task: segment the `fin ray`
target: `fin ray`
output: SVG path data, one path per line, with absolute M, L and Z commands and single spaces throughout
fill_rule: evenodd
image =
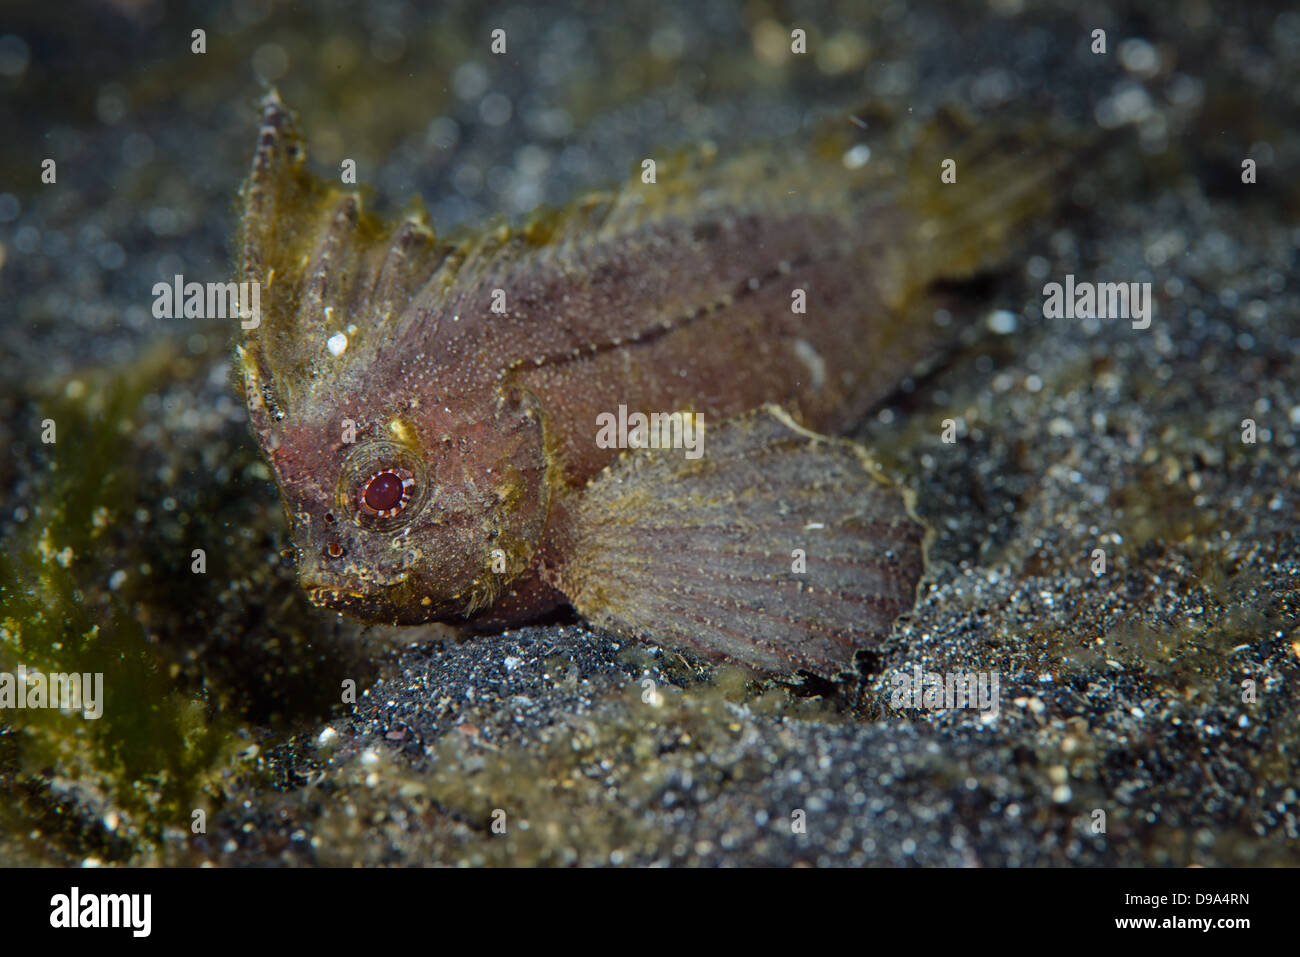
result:
M 902 491 L 887 485 L 860 445 L 808 432 L 777 406 L 768 405 L 707 431 L 703 458 L 690 460 L 674 449 L 642 450 L 624 455 L 589 483 L 568 506 L 563 519 L 568 558 L 556 571 L 557 584 L 584 617 L 618 634 L 691 646 L 709 655 L 772 674 L 802 669 L 829 677 L 849 666 L 852 650 L 874 645 L 888 633 L 896 616 L 912 607 L 924 563 L 925 529 L 911 514 Z M 797 572 L 796 549 L 803 549 L 805 565 Z

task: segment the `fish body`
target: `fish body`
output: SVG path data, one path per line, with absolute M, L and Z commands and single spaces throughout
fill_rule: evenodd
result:
M 456 240 L 440 240 L 419 210 L 389 224 L 365 211 L 361 194 L 330 186 L 312 175 L 290 113 L 273 93 L 266 97 L 239 240 L 241 279 L 261 283 L 262 316 L 240 345 L 251 422 L 278 481 L 297 551 L 300 580 L 314 601 L 367 620 L 402 623 L 452 619 L 482 626 L 520 623 L 566 603 L 613 632 L 681 644 L 769 673 L 802 669 L 832 675 L 911 606 L 923 567 L 924 529 L 860 447 L 830 436 L 847 429 L 921 363 L 945 351 L 955 334 L 926 307 L 935 281 L 966 278 L 1004 257 L 1017 225 L 1041 211 L 1052 162 L 1021 163 L 1012 181 L 986 142 L 984 172 L 945 194 L 938 150 L 919 138 L 893 159 L 846 163 L 851 141 L 835 133 L 796 148 L 744 152 L 727 161 L 708 149 L 658 163 L 655 175 L 538 216 L 521 228 L 493 227 Z M 678 448 L 620 449 L 597 439 L 601 421 L 683 414 L 704 426 L 698 460 Z

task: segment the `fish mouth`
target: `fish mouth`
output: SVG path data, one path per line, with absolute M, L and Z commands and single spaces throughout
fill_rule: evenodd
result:
M 351 592 L 319 585 L 304 584 L 303 587 L 311 601 L 315 604 L 327 607 L 362 604 L 373 601 L 372 596 L 363 593 Z
M 442 619 L 447 610 L 430 599 L 410 601 L 408 576 L 403 577 L 368 591 L 359 591 L 354 587 L 347 587 L 317 580 L 301 580 L 300 585 L 314 605 L 344 614 L 363 623 L 400 625 L 421 624 Z
M 401 582 L 394 582 L 372 590 L 359 591 L 355 589 L 316 579 L 300 579 L 300 585 L 314 605 L 345 613 L 352 617 L 365 621 L 380 623 L 393 620 L 401 604 L 392 598 L 390 589 Z

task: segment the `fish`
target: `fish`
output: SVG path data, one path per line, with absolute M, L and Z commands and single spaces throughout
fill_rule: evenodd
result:
M 294 546 L 299 582 L 314 603 L 363 621 L 407 625 L 441 620 L 482 632 L 524 624 L 567 608 L 611 635 L 692 650 L 762 675 L 838 675 L 852 670 L 855 653 L 878 646 L 916 602 L 932 533 L 917 516 L 914 493 L 891 481 L 867 449 L 842 435 L 909 376 L 951 350 L 960 331 L 936 305 L 945 288 L 1006 262 L 1026 224 L 1050 211 L 1064 154 L 1018 132 L 983 133 L 954 114 L 862 145 L 864 121 L 835 123 L 798 141 L 723 152 L 710 144 L 656 158 L 628 182 L 534 214 L 520 226 L 497 223 L 442 239 L 417 200 L 388 220 L 369 211 L 367 193 L 314 175 L 293 113 L 273 90 L 265 95 L 235 246 L 239 279 L 260 284 L 260 316 L 245 326 L 238 349 L 252 431 L 274 474 Z

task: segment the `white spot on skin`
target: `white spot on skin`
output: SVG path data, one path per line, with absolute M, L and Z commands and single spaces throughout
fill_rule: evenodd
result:
M 327 350 L 334 356 L 340 356 L 346 351 L 348 344 L 347 336 L 343 332 L 339 332 L 327 339 Z
M 796 355 L 806 366 L 812 378 L 812 385 L 814 389 L 819 391 L 824 387 L 826 369 L 825 362 L 809 342 L 798 338 L 794 343 L 794 350 Z

